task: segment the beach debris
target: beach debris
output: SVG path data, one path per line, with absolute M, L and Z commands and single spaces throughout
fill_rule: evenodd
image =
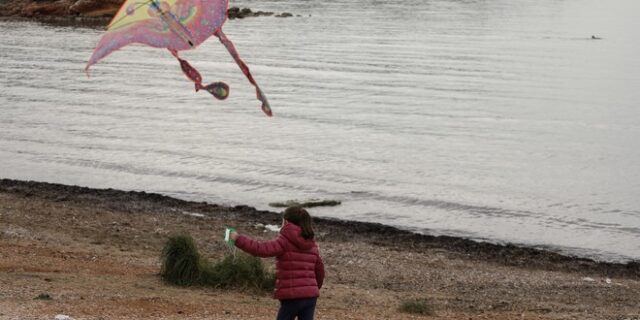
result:
M 267 224 L 267 225 L 260 223 L 256 223 L 252 226 L 256 229 L 262 229 L 264 233 L 269 232 L 279 232 L 280 230 L 280 226 L 276 225 Z
M 75 320 L 75 319 L 67 315 L 61 314 L 59 314 L 54 317 L 54 320 Z
M 590 277 L 583 277 L 582 280 L 588 282 L 595 282 L 596 280 Z M 606 278 L 603 280 L 602 281 L 609 285 L 611 285 L 613 283 L 611 279 L 610 278 Z
M 10 225 L 4 229 L 0 235 L 9 238 L 26 238 L 30 237 L 30 233 L 27 229 L 17 226 Z
M 169 234 L 169 231 L 166 230 L 160 227 L 158 227 L 154 229 L 154 233 L 157 235 L 165 235 Z
M 193 212 L 186 211 L 182 211 L 182 214 L 199 218 L 204 218 L 205 216 L 204 214 Z
M 312 199 L 304 201 L 293 200 L 289 200 L 284 202 L 275 202 L 269 203 L 269 206 L 279 208 L 285 208 L 294 206 L 298 206 L 302 207 L 307 208 L 322 206 L 336 206 L 341 204 L 341 201 L 335 200 L 328 200 Z
M 42 293 L 40 294 L 33 299 L 35 300 L 53 300 L 53 299 L 49 293 Z
M 248 67 L 240 57 L 234 45 L 221 29 L 228 17 L 227 9 L 229 0 L 152 0 L 146 1 L 126 0 L 122 5 L 107 28 L 106 32 L 99 41 L 85 68 L 85 72 L 89 75 L 89 68 L 113 52 L 133 43 L 139 43 L 158 48 L 165 48 L 177 59 L 185 76 L 194 83 L 196 92 L 203 90 L 209 92 L 216 98 L 221 100 L 226 99 L 229 94 L 229 86 L 223 82 L 214 82 L 203 86 L 203 79 L 199 72 L 188 62 L 179 56 L 179 51 L 194 49 L 214 34 L 231 55 L 245 76 L 255 88 L 257 98 L 261 103 L 261 109 L 268 116 L 272 116 L 272 111 L 266 96 L 255 81 Z
M 280 231 L 281 227 L 276 225 L 264 225 L 265 231 L 278 232 Z

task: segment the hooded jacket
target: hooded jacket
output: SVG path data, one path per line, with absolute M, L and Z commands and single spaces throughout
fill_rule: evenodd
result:
M 276 239 L 268 241 L 258 241 L 243 235 L 239 235 L 235 242 L 235 246 L 252 255 L 262 257 L 276 257 L 276 288 L 273 298 L 281 300 L 319 297 L 319 290 L 322 286 L 324 278 L 324 265 L 319 253 L 318 247 L 314 241 L 305 239 L 301 236 L 302 228 L 292 223 L 286 223 L 282 228 L 279 235 Z

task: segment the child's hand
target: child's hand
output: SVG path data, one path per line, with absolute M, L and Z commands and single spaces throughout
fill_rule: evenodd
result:
M 231 232 L 229 236 L 231 239 L 235 241 L 238 237 L 240 235 L 236 232 Z

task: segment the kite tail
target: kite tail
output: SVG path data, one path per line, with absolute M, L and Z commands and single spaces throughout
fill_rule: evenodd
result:
M 215 82 L 210 84 L 203 87 L 202 88 L 211 94 L 215 97 L 220 100 L 224 100 L 228 97 L 230 88 L 229 87 L 226 83 L 222 82 Z
M 221 29 L 218 29 L 214 34 L 216 35 L 232 56 L 244 74 L 252 85 L 255 86 L 257 99 L 262 102 L 261 110 L 268 116 L 272 116 L 272 111 L 270 107 L 269 103 L 266 97 L 252 76 L 248 67 L 243 60 L 241 60 L 240 56 L 232 42 L 228 39 Z
M 180 58 L 178 52 L 172 49 L 168 49 L 171 53 L 179 62 L 182 70 L 186 77 L 195 83 L 195 88 L 196 92 L 203 88 L 202 83 L 202 77 L 198 71 L 193 67 L 187 61 Z
M 203 89 L 210 93 L 216 98 L 220 100 L 223 100 L 227 98 L 229 94 L 229 87 L 226 83 L 222 82 L 215 82 L 205 86 L 203 86 L 202 82 L 202 78 L 200 74 L 189 62 L 185 60 L 180 58 L 178 52 L 172 49 L 169 49 L 172 55 L 179 61 L 181 68 L 183 72 L 195 85 L 195 91 L 197 92 Z

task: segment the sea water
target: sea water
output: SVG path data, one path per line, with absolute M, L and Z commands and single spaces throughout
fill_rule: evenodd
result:
M 460 236 L 485 241 L 532 245 L 610 261 L 640 259 L 640 23 L 640 0 L 512 1 L 376 0 L 306 1 L 249 0 L 230 4 L 257 10 L 293 13 L 291 18 L 260 17 L 229 21 L 224 27 L 270 100 L 275 116 L 267 119 L 261 112 L 252 87 L 215 37 L 183 56 L 200 70 L 206 82 L 225 81 L 232 87 L 229 99 L 219 102 L 203 91 L 197 94 L 167 51 L 140 46 L 125 47 L 94 66 L 91 79 L 82 70 L 104 29 L 54 26 L 32 22 L 0 20 L 0 177 L 163 193 L 185 199 L 269 209 L 270 202 L 312 198 L 341 200 L 339 207 L 311 209 L 313 215 L 382 223 L 428 234 Z

